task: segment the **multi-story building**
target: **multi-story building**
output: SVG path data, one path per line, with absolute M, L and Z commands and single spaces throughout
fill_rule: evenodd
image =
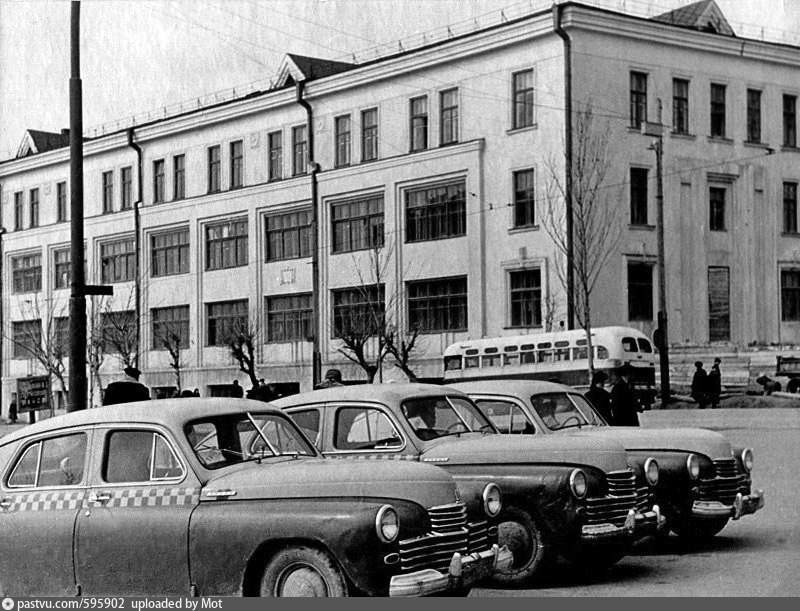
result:
M 368 62 L 350 64 L 288 54 L 273 88 L 85 140 L 85 221 L 87 282 L 114 285 L 114 298 L 93 298 L 102 326 L 129 319 L 136 310 L 136 282 L 140 288 L 141 368 L 148 386 L 166 389 L 175 383 L 161 339 L 166 331 L 181 338 L 183 386 L 221 393 L 238 373 L 223 342 L 229 330 L 245 323 L 259 331 L 256 349 L 260 378 L 310 387 L 311 379 L 312 250 L 316 249 L 319 274 L 319 341 L 323 366 L 339 366 L 351 380 L 364 375 L 340 354 L 337 336 L 348 315 L 363 310 L 364 295 L 379 299 L 397 330 L 421 329 L 413 366 L 419 378 L 440 378 L 442 349 L 463 338 L 541 331 L 547 324 L 569 323 L 566 294 L 558 279 L 565 263 L 541 222 L 552 197 L 550 177 L 564 172 L 564 145 L 575 125 L 564 118 L 591 104 L 595 124 L 608 132 L 613 161 L 608 181 L 623 212 L 622 236 L 593 293 L 594 324 L 625 324 L 653 333 L 657 308 L 655 158 L 640 123 L 657 121 L 659 100 L 664 124 L 664 174 L 667 295 L 671 342 L 751 344 L 800 341 L 800 229 L 798 219 L 797 97 L 800 93 L 800 48 L 736 37 L 713 1 L 705 1 L 649 20 L 570 2 Z M 41 370 L 23 347 L 34 335 L 65 336 L 69 285 L 69 151 L 62 135 L 29 131 L 16 158 L 0 163 L 3 239 L 3 405 L 7 407 L 13 379 Z M 101 368 L 102 385 L 118 374 L 120 367 L 111 345 Z M 316 191 L 318 236 L 312 236 L 312 191 Z M 141 235 L 135 236 L 135 208 L 140 215 Z M 384 375 L 399 377 L 388 360 Z

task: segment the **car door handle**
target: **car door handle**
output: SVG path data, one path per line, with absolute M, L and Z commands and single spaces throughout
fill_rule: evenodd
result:
M 89 502 L 101 503 L 105 503 L 111 499 L 111 494 L 107 492 L 98 492 L 96 493 L 91 493 L 89 497 Z
M 223 489 L 221 490 L 214 490 L 206 491 L 206 496 L 215 498 L 220 497 L 227 497 L 234 496 L 238 493 L 236 491 L 227 489 Z
M 12 499 L 10 498 L 3 498 L 0 502 L 0 508 L 1 506 L 4 510 L 5 509 L 9 508 L 12 504 Z

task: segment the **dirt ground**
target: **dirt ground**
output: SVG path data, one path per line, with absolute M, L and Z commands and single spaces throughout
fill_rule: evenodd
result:
M 736 394 L 721 398 L 719 405 L 720 408 L 736 409 L 753 408 L 757 409 L 764 408 L 796 408 L 800 407 L 800 394 L 795 398 L 788 398 L 772 396 L 751 395 L 743 394 Z M 681 397 L 676 400 L 671 401 L 669 405 L 669 409 L 697 409 L 697 403 L 688 398 Z

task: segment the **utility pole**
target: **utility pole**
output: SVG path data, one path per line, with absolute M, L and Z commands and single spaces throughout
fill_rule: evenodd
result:
M 667 310 L 665 257 L 664 242 L 664 207 L 663 184 L 663 134 L 664 126 L 662 122 L 662 103 L 659 97 L 658 102 L 658 123 L 643 122 L 642 127 L 642 134 L 657 137 L 648 148 L 655 151 L 656 159 L 657 189 L 656 193 L 657 213 L 656 227 L 657 235 L 657 256 L 659 299 L 659 307 L 655 337 L 655 342 L 659 351 L 661 386 L 661 408 L 667 407 L 669 401 L 670 393 Z

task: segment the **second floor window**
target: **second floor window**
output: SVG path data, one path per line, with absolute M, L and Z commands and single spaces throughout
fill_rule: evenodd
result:
M 726 138 L 726 86 L 719 84 L 711 84 L 710 89 L 710 137 Z
M 628 321 L 653 321 L 653 264 L 645 262 L 629 262 L 627 268 L 628 310 Z
M 38 227 L 39 225 L 40 216 L 39 189 L 35 188 L 30 190 L 29 195 L 29 225 L 31 228 Z
M 240 300 L 212 303 L 207 304 L 207 323 L 206 346 L 226 346 L 241 333 L 248 333 L 248 300 Z
M 514 184 L 514 227 L 526 227 L 535 225 L 535 206 L 534 171 L 531 169 L 514 172 L 513 176 Z
M 376 108 L 366 110 L 361 112 L 362 128 L 362 161 L 371 161 L 378 158 L 378 112 Z
M 281 214 L 266 216 L 266 262 L 311 256 L 311 210 L 300 210 Z
M 71 254 L 69 248 L 54 250 L 54 289 L 64 289 L 69 288 L 71 280 Z
M 312 309 L 312 295 L 309 293 L 266 298 L 267 324 L 267 342 L 307 341 L 312 335 L 311 317 Z
M 510 327 L 534 327 L 542 325 L 542 298 L 541 273 L 539 269 L 532 269 L 509 272 L 509 279 Z
M 415 98 L 410 101 L 410 149 L 412 152 L 428 149 L 428 99 L 426 95 L 421 97 Z
M 466 234 L 466 201 L 465 182 L 455 184 L 410 191 L 406 195 L 406 238 L 407 242 L 422 241 L 462 236 Z
M 783 146 L 795 148 L 797 145 L 797 126 L 796 107 L 797 97 L 792 95 L 783 95 Z
M 220 146 L 216 145 L 208 148 L 207 156 L 208 154 L 208 193 L 215 193 L 219 191 L 221 187 L 220 180 L 221 161 L 220 150 Z
M 335 118 L 335 166 L 344 166 L 350 164 L 351 138 L 351 120 L 349 114 Z
M 14 230 L 23 230 L 24 203 L 24 196 L 23 192 L 18 192 L 14 194 Z
M 243 141 L 241 140 L 230 143 L 230 189 L 242 187 L 243 185 Z
M 102 213 L 108 213 L 113 212 L 113 171 L 108 171 L 102 173 Z
M 644 168 L 630 168 L 630 223 L 633 225 L 647 225 L 648 221 L 648 170 Z
M 163 159 L 153 161 L 153 203 L 163 203 L 165 200 L 165 163 Z
M 42 346 L 42 330 L 41 319 L 12 322 L 13 358 L 30 359 L 35 358 L 37 354 L 41 354 Z
M 56 186 L 56 191 L 57 207 L 56 216 L 57 222 L 66 222 L 68 217 L 67 210 L 67 182 L 59 182 Z
M 30 254 L 12 257 L 11 261 L 12 275 L 12 285 L 14 293 L 28 293 L 41 291 L 42 285 L 42 274 L 41 253 Z
M 185 155 L 182 154 L 173 156 L 173 200 L 179 200 L 184 198 L 186 194 L 185 185 Z
M 181 274 L 189 272 L 189 232 L 188 227 L 174 231 L 152 235 L 151 240 L 151 274 L 155 277 Z
M 190 343 L 189 325 L 190 309 L 188 305 L 172 306 L 174 307 L 155 308 L 151 310 L 152 324 L 152 349 L 156 350 L 165 349 L 168 345 L 173 347 L 177 346 L 182 349 L 188 348 Z
M 749 89 L 747 91 L 747 142 L 761 143 L 761 90 Z
M 248 265 L 248 231 L 246 218 L 212 225 L 206 227 L 206 270 L 214 270 Z
M 292 129 L 293 163 L 293 175 L 304 175 L 307 171 L 308 153 L 307 130 L 306 125 L 297 126 Z
M 370 248 L 377 248 L 383 246 L 384 240 L 384 201 L 382 196 L 367 199 L 334 204 L 332 208 L 333 253 L 347 252 Z
M 111 283 L 135 280 L 135 240 L 131 238 L 104 243 L 100 244 L 101 279 L 103 283 Z
M 797 183 L 793 182 L 783 182 L 783 232 L 794 234 L 798 233 Z
M 459 142 L 459 118 L 458 89 L 454 88 L 440 93 L 440 144 L 445 145 Z
M 680 134 L 689 134 L 689 81 L 684 79 L 676 79 L 673 79 L 673 133 Z
M 281 179 L 283 162 L 282 153 L 282 132 L 279 131 L 268 134 L 269 163 L 268 172 L 268 180 L 272 181 Z
M 128 166 L 121 169 L 121 209 L 126 210 L 131 209 L 133 200 L 132 197 L 132 167 Z
M 513 128 L 518 128 L 527 127 L 533 125 L 534 119 L 534 92 L 533 69 L 515 73 L 513 76 L 513 87 L 514 109 Z
M 726 189 L 718 187 L 711 187 L 709 190 L 709 209 L 710 213 L 709 224 L 710 231 L 726 231 L 725 214 L 725 203 Z
M 369 285 L 355 288 L 333 290 L 333 316 L 334 324 L 333 333 L 335 337 L 354 335 L 358 336 L 373 335 L 379 331 L 382 326 L 385 311 L 384 286 Z
M 409 282 L 407 286 L 408 296 L 408 320 L 409 328 L 429 333 L 467 330 L 467 277 L 441 279 Z
M 647 73 L 632 71 L 630 74 L 630 126 L 639 129 L 642 123 L 647 121 Z

